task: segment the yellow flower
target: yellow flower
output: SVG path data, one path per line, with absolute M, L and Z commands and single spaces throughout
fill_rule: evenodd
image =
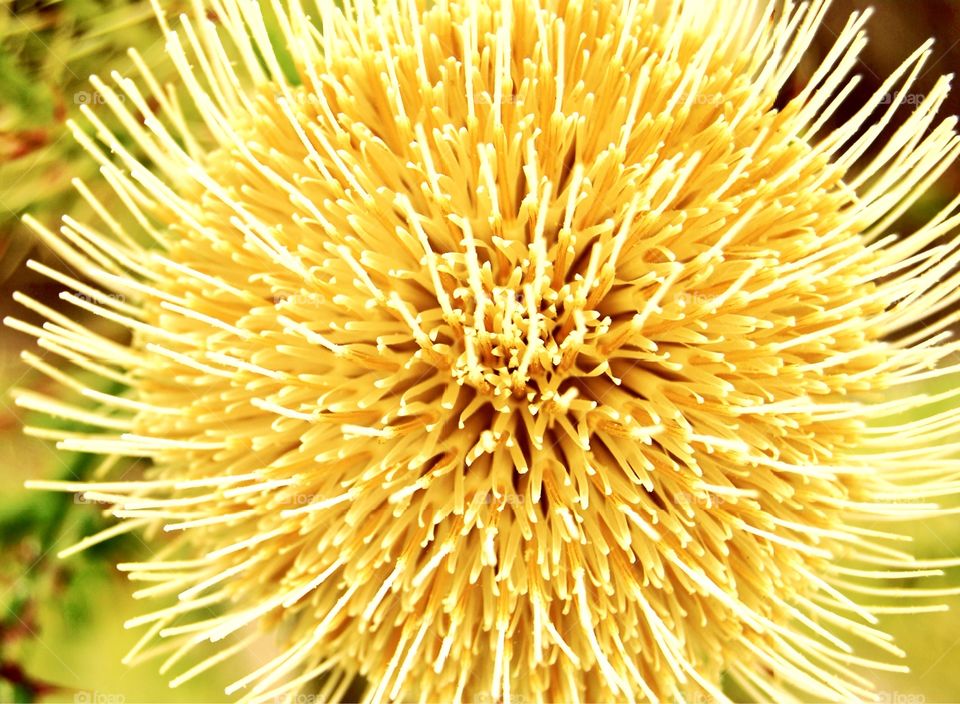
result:
M 33 354 L 34 366 L 103 405 L 97 413 L 24 391 L 20 405 L 101 426 L 101 432 L 59 435 L 62 448 L 153 460 L 144 480 L 35 483 L 109 502 L 119 526 L 82 544 L 143 527 L 159 550 L 156 559 L 123 567 L 148 584 L 139 594 L 171 598 L 131 624 L 151 626 L 129 661 L 164 651 L 178 683 L 244 649 L 266 628 L 278 634 L 281 652 L 227 690 L 252 701 L 314 689 L 336 700 L 360 677 L 368 700 L 573 702 L 722 698 L 721 673 L 760 700 L 871 698 L 865 667 L 896 668 L 853 653 L 865 641 L 893 656 L 902 654 L 875 625 L 875 613 L 928 607 L 872 607 L 858 602 L 885 592 L 882 579 L 933 574 L 951 560 L 915 560 L 874 523 L 944 514 L 934 501 L 958 491 L 951 438 L 960 412 L 941 405 L 960 391 L 883 400 L 923 379 L 959 372 L 947 330 L 957 318 L 958 200 L 909 237 L 893 238 L 888 227 L 959 154 L 954 121 L 934 122 L 948 85 L 942 79 L 885 145 L 864 156 L 918 74 L 929 51 L 921 48 L 848 123 L 831 132 L 825 122 L 849 91 L 865 18 L 854 16 L 811 81 L 780 110 L 773 105 L 823 18 L 826 4 L 755 3 L 495 1 L 319 3 L 310 17 L 297 0 L 266 12 L 250 0 L 218 0 L 167 34 L 169 56 L 180 71 L 181 93 L 161 89 L 149 76 L 93 85 L 127 128 L 124 139 L 109 133 L 88 108 L 97 140 L 76 131 L 117 193 L 96 227 L 67 219 L 59 235 L 37 228 L 62 258 L 101 288 L 35 264 L 74 292 L 63 298 L 131 329 L 130 344 L 110 340 L 23 296 L 21 301 L 50 320 L 43 330 L 12 320 L 54 355 L 127 389 L 105 396 Z M 122 205 L 142 228 L 123 232 L 111 215 Z M 207 126 L 187 129 L 182 106 L 192 102 Z M 131 141 L 153 157 L 152 171 L 128 154 Z

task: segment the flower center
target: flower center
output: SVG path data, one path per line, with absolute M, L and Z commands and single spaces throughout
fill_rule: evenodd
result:
M 593 343 L 609 329 L 609 320 L 592 309 L 582 280 L 555 286 L 550 265 L 534 271 L 520 267 L 513 271 L 509 281 L 501 285 L 493 283 L 489 267 L 483 266 L 480 275 L 460 278 L 441 305 L 450 336 L 449 355 L 446 362 L 457 384 L 473 388 L 499 409 L 511 403 L 535 409 L 571 390 L 560 388 L 564 381 L 583 374 L 578 368 L 588 358 L 596 356 Z M 597 367 L 597 359 L 589 367 Z
M 459 384 L 472 386 L 482 393 L 500 397 L 532 400 L 547 385 L 561 361 L 560 346 L 553 335 L 556 326 L 552 303 L 526 296 L 524 292 L 505 287 L 495 287 L 490 291 L 484 291 L 478 297 L 468 290 L 463 291 L 467 310 L 472 309 L 472 315 L 467 315 L 462 327 L 461 338 L 462 349 L 453 366 L 453 375 Z

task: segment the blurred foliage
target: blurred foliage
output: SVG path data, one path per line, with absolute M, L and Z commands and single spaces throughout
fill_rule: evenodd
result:
M 58 560 L 57 552 L 109 526 L 111 522 L 100 512 L 69 494 L 46 492 L 17 492 L 15 500 L 0 502 L 0 553 L 6 557 L 0 564 L 0 701 L 30 702 L 59 691 L 58 685 L 30 675 L 23 661 L 34 641 L 44 637 L 39 615 L 45 605 L 56 604 L 61 620 L 73 630 L 83 630 L 96 615 L 91 608 L 90 591 L 101 587 L 108 578 L 111 564 L 135 554 L 135 538 L 127 535 L 96 545 L 68 560 Z M 58 463 L 59 471 L 44 475 L 63 480 L 81 480 L 89 477 L 100 460 L 89 454 L 61 453 L 49 456 Z M 76 424 L 53 420 L 37 415 L 28 421 L 39 427 L 55 427 L 72 431 L 90 429 Z
M 0 0 L 0 187 L 0 282 L 9 277 L 34 246 L 34 237 L 18 220 L 25 212 L 30 212 L 52 227 L 64 211 L 82 217 L 87 209 L 70 184 L 75 177 L 96 186 L 97 164 L 73 141 L 66 120 L 77 116 L 81 105 L 95 105 L 101 100 L 89 83 L 91 73 L 107 77 L 113 69 L 131 75 L 134 64 L 126 53 L 129 47 L 136 47 L 149 67 L 162 67 L 163 43 L 148 0 Z M 183 9 L 166 0 L 162 4 L 173 12 Z

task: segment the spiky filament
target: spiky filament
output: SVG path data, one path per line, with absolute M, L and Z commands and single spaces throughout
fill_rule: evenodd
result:
M 867 526 L 945 514 L 937 502 L 958 490 L 953 432 L 960 410 L 936 410 L 960 391 L 885 400 L 883 394 L 958 371 L 947 329 L 960 314 L 941 315 L 908 337 L 894 334 L 952 306 L 958 297 L 957 199 L 919 231 L 898 240 L 888 227 L 958 155 L 955 120 L 935 121 L 948 87 L 942 79 L 875 157 L 863 157 L 898 104 L 884 96 L 909 89 L 930 51 L 922 46 L 848 124 L 829 132 L 823 125 L 850 88 L 866 16 L 854 16 L 809 84 L 780 111 L 773 104 L 817 28 L 826 4 L 716 2 L 709 14 L 697 2 L 347 2 L 344 10 L 322 0 L 311 18 L 298 2 L 270 8 L 298 79 L 287 81 L 257 2 L 214 0 L 212 22 L 200 7 L 168 36 L 168 53 L 209 129 L 189 132 L 177 101 L 149 79 L 93 83 L 155 166 L 149 171 L 87 110 L 99 142 L 75 130 L 143 231 L 125 234 L 98 202 L 102 228 L 67 220 L 59 235 L 37 228 L 62 258 L 103 288 L 34 264 L 71 290 L 64 299 L 131 329 L 131 344 L 116 343 L 23 295 L 20 301 L 50 319 L 41 329 L 11 319 L 49 352 L 130 389 L 107 399 L 31 353 L 33 366 L 101 404 L 100 412 L 24 391 L 19 405 L 96 425 L 102 431 L 58 437 L 64 449 L 152 459 L 147 479 L 84 484 L 36 482 L 37 487 L 86 492 L 131 528 L 161 528 L 175 537 L 154 561 L 121 566 L 148 585 L 137 594 L 178 598 L 128 625 L 151 625 L 129 661 L 166 653 L 165 671 L 211 640 L 213 654 L 176 676 L 177 684 L 246 647 L 260 629 L 281 623 L 283 651 L 227 690 L 252 701 L 291 695 L 322 677 L 323 695 L 338 698 L 357 674 L 368 681 L 367 700 L 661 701 L 703 696 L 719 698 L 723 671 L 760 700 L 872 698 L 864 668 L 901 669 L 856 655 L 848 641 L 867 641 L 892 656 L 901 655 L 859 596 L 885 594 L 882 579 L 936 574 L 952 561 L 920 561 L 893 545 L 901 536 Z

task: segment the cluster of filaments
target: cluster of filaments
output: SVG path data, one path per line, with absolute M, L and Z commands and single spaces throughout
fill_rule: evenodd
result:
M 609 319 L 598 322 L 598 312 L 585 307 L 585 296 L 576 297 L 570 284 L 566 284 L 558 291 L 550 286 L 551 272 L 546 270 L 546 248 L 540 247 L 538 253 L 526 252 L 525 263 L 531 270 L 539 262 L 532 282 L 524 283 L 524 268 L 514 263 L 509 264 L 510 279 L 503 286 L 495 282 L 491 267 L 482 268 L 477 260 L 469 262 L 473 276 L 454 290 L 450 299 L 444 295 L 441 309 L 448 331 L 447 356 L 437 350 L 437 345 L 429 345 L 438 354 L 439 368 L 450 371 L 458 384 L 471 386 L 481 393 L 495 396 L 494 404 L 511 412 L 510 397 L 525 404 L 535 414 L 544 400 L 557 396 L 560 382 L 574 368 L 589 331 L 596 328 L 599 334 L 609 328 Z
M 669 701 L 698 696 L 721 698 L 721 672 L 760 700 L 781 700 L 796 690 L 822 700 L 871 698 L 871 683 L 859 667 L 897 668 L 855 655 L 847 640 L 866 640 L 892 657 L 901 654 L 861 602 L 889 592 L 869 581 L 934 574 L 950 561 L 916 560 L 867 522 L 935 515 L 934 499 L 957 491 L 950 439 L 958 412 L 928 410 L 956 392 L 866 404 L 872 393 L 947 374 L 949 314 L 891 343 L 882 339 L 956 303 L 958 247 L 937 243 L 958 224 L 953 202 L 924 228 L 901 240 L 883 237 L 889 225 L 959 153 L 952 122 L 932 126 L 947 85 L 939 84 L 872 161 L 861 158 L 877 131 L 859 132 L 892 90 L 908 90 L 927 54 L 920 49 L 847 126 L 828 133 L 821 126 L 848 90 L 865 18 L 853 17 L 815 79 L 779 112 L 771 107 L 823 17 L 824 3 L 783 7 L 775 20 L 757 4 L 721 3 L 709 14 L 695 3 L 442 2 L 430 5 L 325 2 L 310 19 L 296 1 L 271 20 L 299 79 L 290 85 L 257 3 L 217 0 L 168 34 L 168 50 L 208 130 L 189 129 L 180 104 L 143 74 L 157 110 L 131 79 L 94 83 L 132 139 L 123 143 L 88 109 L 100 143 L 76 131 L 137 223 L 132 234 L 81 186 L 104 222 L 100 228 L 67 219 L 59 235 L 37 228 L 64 260 L 102 285 L 103 291 L 39 264 L 32 265 L 73 290 L 64 299 L 132 330 L 133 343 L 122 345 L 23 295 L 20 300 L 49 319 L 43 327 L 9 321 L 38 338 L 43 349 L 126 389 L 107 395 L 40 355 L 26 355 L 36 368 L 96 403 L 100 411 L 23 391 L 20 405 L 97 426 L 97 432 L 34 431 L 69 449 L 154 460 L 147 478 L 37 485 L 85 492 L 123 521 L 78 548 L 127 530 L 159 528 L 177 537 L 149 561 L 120 566 L 145 584 L 136 594 L 172 600 L 128 625 L 149 627 L 127 661 L 163 655 L 176 685 L 241 652 L 276 623 L 283 647 L 227 691 L 264 702 L 314 687 L 335 700 L 360 676 L 369 700 Z M 153 171 L 139 164 L 128 143 L 150 156 Z M 896 100 L 874 122 L 885 124 Z

